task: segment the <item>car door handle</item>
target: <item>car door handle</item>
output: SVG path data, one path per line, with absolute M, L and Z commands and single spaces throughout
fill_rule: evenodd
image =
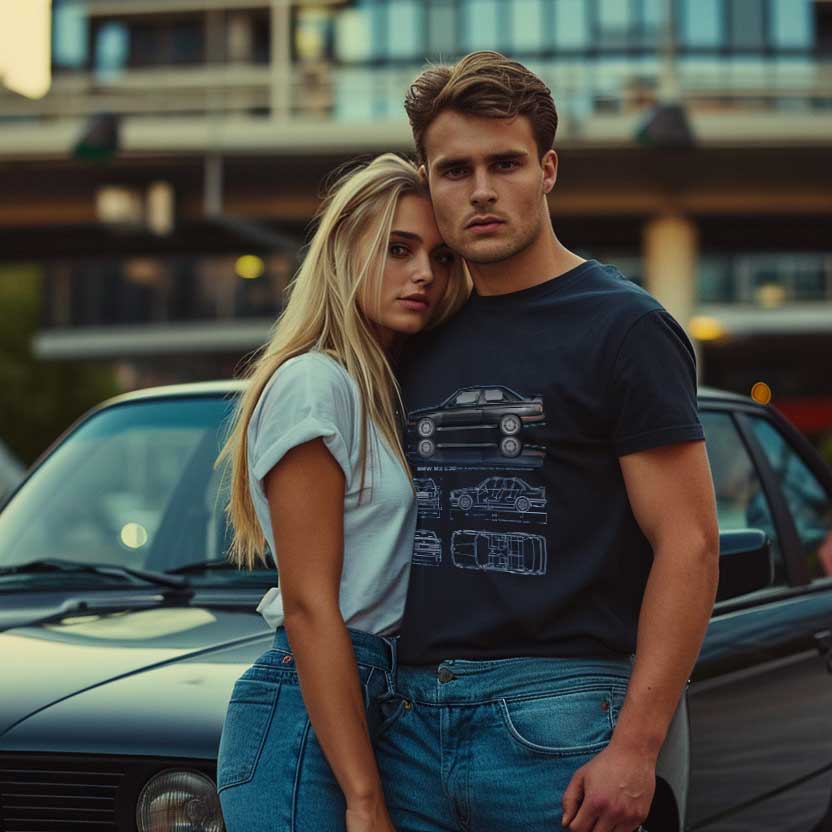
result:
M 818 651 L 825 660 L 827 671 L 832 675 L 832 630 L 823 630 L 814 634 L 814 641 Z

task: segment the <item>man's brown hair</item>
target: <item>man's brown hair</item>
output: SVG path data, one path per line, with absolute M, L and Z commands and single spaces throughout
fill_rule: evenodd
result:
M 404 101 L 420 162 L 426 164 L 424 138 L 426 130 L 441 111 L 449 109 L 467 115 L 495 118 L 510 118 L 521 114 L 530 118 L 540 158 L 553 146 L 558 119 L 551 92 L 540 78 L 521 64 L 493 51 L 479 51 L 468 54 L 454 65 L 433 65 L 426 68 L 411 85 Z

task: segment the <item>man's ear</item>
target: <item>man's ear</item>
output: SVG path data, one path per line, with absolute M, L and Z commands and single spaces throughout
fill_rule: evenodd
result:
M 424 185 L 428 186 L 428 174 L 425 165 L 421 164 L 418 169 L 419 175 Z
M 557 153 L 552 148 L 541 158 L 541 165 L 543 172 L 543 185 L 544 193 L 547 194 L 553 190 L 557 179 L 558 159 Z

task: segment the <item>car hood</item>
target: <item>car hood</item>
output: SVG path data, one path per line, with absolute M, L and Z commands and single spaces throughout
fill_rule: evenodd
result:
M 225 711 L 235 679 L 272 643 L 273 633 L 257 613 L 191 606 L 128 610 L 114 614 L 73 616 L 56 623 L 14 628 L 0 633 L 0 661 L 3 667 L 3 695 L 0 701 L 0 750 L 47 752 L 166 754 L 195 757 L 214 757 Z

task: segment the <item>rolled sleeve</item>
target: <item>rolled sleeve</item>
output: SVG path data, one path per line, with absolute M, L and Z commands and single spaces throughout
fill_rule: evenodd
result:
M 617 457 L 659 446 L 704 439 L 704 432 L 698 415 L 695 355 L 691 344 L 683 329 L 665 309 L 656 309 L 641 316 L 628 330 L 620 347 L 615 361 L 611 386 L 612 421 L 614 426 L 612 441 Z
M 341 468 L 348 484 L 351 478 L 351 456 L 354 408 L 348 377 L 331 359 L 310 355 L 305 355 L 291 359 L 279 368 L 262 393 L 249 426 L 249 461 L 251 473 L 262 489 L 265 477 L 290 449 L 320 437 Z

